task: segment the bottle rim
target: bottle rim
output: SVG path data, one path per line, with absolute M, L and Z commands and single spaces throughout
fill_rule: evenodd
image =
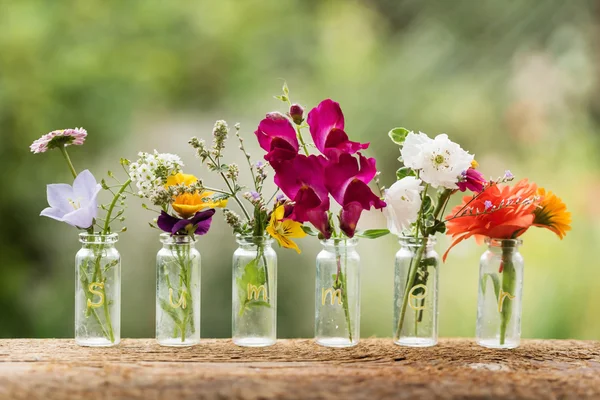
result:
M 254 245 L 263 244 L 270 245 L 273 243 L 273 239 L 270 235 L 266 234 L 262 236 L 246 235 L 238 234 L 234 235 L 237 243 L 241 245 Z
M 505 248 L 518 247 L 522 245 L 523 244 L 523 240 L 519 238 L 513 239 L 507 239 L 495 238 L 485 237 L 484 242 L 490 247 L 498 247 Z
M 79 241 L 84 244 L 112 244 L 116 243 L 119 239 L 118 233 L 112 233 L 105 235 L 97 233 L 92 234 L 84 232 L 79 234 Z
M 355 247 L 358 243 L 359 239 L 355 237 L 351 238 L 332 238 L 328 239 L 320 240 L 320 242 L 323 246 L 330 247 Z
M 435 235 L 430 235 L 427 239 L 423 236 L 416 237 L 408 236 L 399 236 L 399 242 L 401 245 L 408 246 L 418 246 L 422 245 L 424 241 L 427 241 L 427 245 L 434 245 L 437 243 L 437 239 Z
M 189 235 L 173 235 L 169 233 L 161 233 L 159 236 L 161 243 L 170 245 L 187 244 L 196 244 L 196 238 Z

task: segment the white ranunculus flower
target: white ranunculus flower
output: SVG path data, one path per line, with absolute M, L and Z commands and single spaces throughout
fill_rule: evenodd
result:
M 440 134 L 430 141 L 424 143 L 419 146 L 421 152 L 420 156 L 423 161 L 420 177 L 424 182 L 429 183 L 433 188 L 442 187 L 452 189 L 456 189 L 458 180 L 462 173 L 470 167 L 474 157 L 455 143 L 450 140 L 446 134 Z
M 388 223 L 388 228 L 390 232 L 397 235 L 401 235 L 403 230 L 409 230 L 412 224 L 416 222 L 421 204 L 421 193 L 424 189 L 421 180 L 414 177 L 406 177 L 394 183 L 390 188 L 385 191 L 384 199 L 387 205 L 384 209 Z
M 423 145 L 433 142 L 434 141 L 424 133 L 420 132 L 417 134 L 411 131 L 407 136 L 403 144 L 401 151 L 401 155 L 405 166 L 417 170 L 422 169 L 423 167 L 424 160 L 421 154 L 422 150 L 421 149 Z

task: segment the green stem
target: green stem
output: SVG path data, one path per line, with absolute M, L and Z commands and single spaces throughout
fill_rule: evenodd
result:
M 503 265 L 502 280 L 502 293 L 512 296 L 515 296 L 516 272 L 512 260 L 514 249 L 511 245 L 510 248 L 505 241 L 502 247 L 502 261 Z M 512 315 L 512 306 L 513 302 L 508 296 L 499 300 L 502 308 L 501 314 L 500 335 L 500 345 L 504 345 L 506 338 L 506 331 Z
M 307 157 L 308 155 L 309 157 L 309 153 L 307 149 L 307 146 L 302 136 L 300 127 L 298 125 L 296 128 L 297 135 L 300 143 Z
M 342 272 L 341 260 L 341 256 L 337 244 L 335 247 L 337 267 L 336 285 L 341 285 L 343 307 L 348 330 L 349 340 L 351 344 L 353 342 L 353 338 L 351 320 L 349 310 L 347 290 L 347 261 L 344 263 L 346 267 Z
M 74 178 L 78 177 L 77 176 L 77 173 L 74 167 L 68 154 L 65 146 L 64 146 L 59 147 L 59 148 L 66 161 L 71 172 Z
M 110 228 L 111 216 L 115 206 L 117 202 L 123 193 L 132 181 L 130 177 L 121 187 L 117 193 L 115 194 L 107 212 L 105 220 L 104 229 L 103 227 L 102 235 L 106 235 L 110 232 Z

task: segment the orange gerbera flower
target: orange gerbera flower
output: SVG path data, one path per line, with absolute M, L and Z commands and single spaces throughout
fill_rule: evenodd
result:
M 512 186 L 501 186 L 494 184 L 486 186 L 480 194 L 473 196 L 467 196 L 463 198 L 463 203 L 455 207 L 447 217 L 447 234 L 453 237 L 453 242 L 444 255 L 444 262 L 451 248 L 474 235 L 478 241 L 486 237 L 504 239 L 516 238 L 521 235 L 534 224 L 534 212 L 538 206 L 539 200 L 537 196 L 537 185 L 524 179 Z
M 571 213 L 567 211 L 566 206 L 563 201 L 550 191 L 546 192 L 545 188 L 538 188 L 538 196 L 540 196 L 541 200 L 535 211 L 534 226 L 543 227 L 548 229 L 555 233 L 562 240 L 567 231 L 571 230 L 570 224 L 571 222 Z
M 227 200 L 212 201 L 212 197 L 215 193 L 211 191 L 204 191 L 200 193 L 186 193 L 176 196 L 172 205 L 173 209 L 178 213 L 181 218 L 187 219 L 193 216 L 197 212 L 207 208 L 225 207 L 227 204 Z M 166 185 L 167 187 L 182 184 L 188 186 L 190 186 L 198 181 L 196 177 L 190 174 L 179 173 L 168 177 Z

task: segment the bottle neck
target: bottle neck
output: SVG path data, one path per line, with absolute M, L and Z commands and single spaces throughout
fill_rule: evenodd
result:
M 240 248 L 247 250 L 255 250 L 259 248 L 266 249 L 272 248 L 273 239 L 269 236 L 243 236 L 238 234 L 236 236 L 236 240 Z
M 348 252 L 355 251 L 356 247 L 358 243 L 358 238 L 347 238 L 345 239 L 334 239 L 322 240 L 321 243 L 325 251 L 332 252 L 343 253 Z
M 492 252 L 496 254 L 513 254 L 519 252 L 519 248 L 523 243 L 521 239 L 506 239 L 486 238 L 485 242 L 488 246 L 488 251 Z
M 173 249 L 180 248 L 182 249 L 194 247 L 196 242 L 194 238 L 188 235 L 171 235 L 167 233 L 160 234 L 160 239 L 163 244 L 163 248 L 168 249 Z
M 415 249 L 421 248 L 424 244 L 427 250 L 432 250 L 436 243 L 436 238 L 433 236 L 429 236 L 428 238 L 422 237 L 400 237 L 399 240 L 400 245 L 404 248 Z
M 79 236 L 79 240 L 82 245 L 82 248 L 94 249 L 101 245 L 104 248 L 114 248 L 115 244 L 118 240 L 118 234 L 115 233 L 107 235 L 96 234 L 80 233 Z

